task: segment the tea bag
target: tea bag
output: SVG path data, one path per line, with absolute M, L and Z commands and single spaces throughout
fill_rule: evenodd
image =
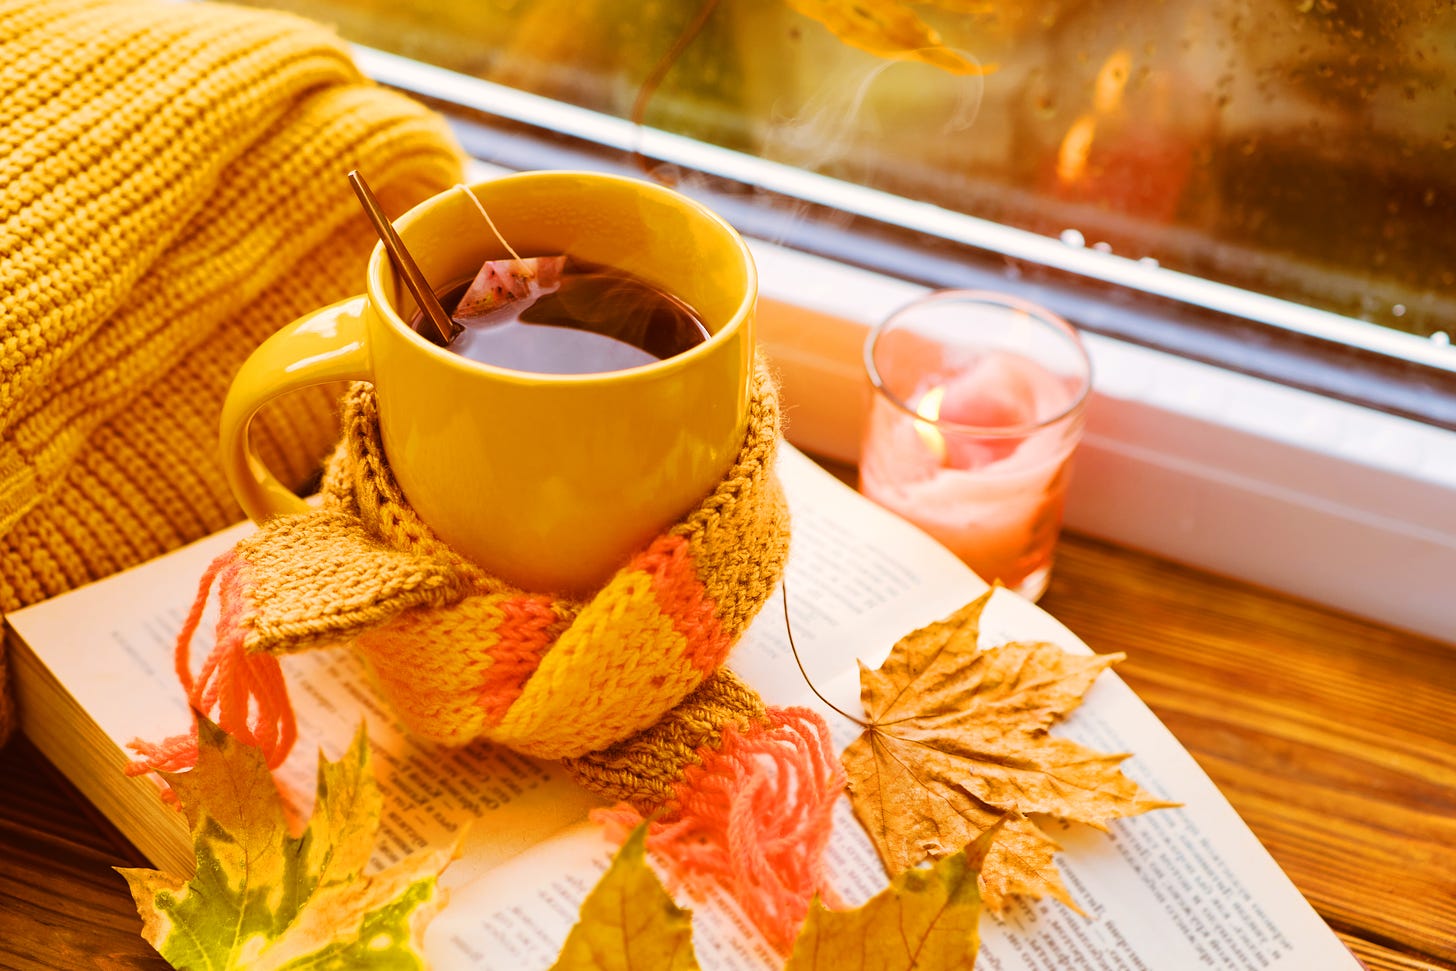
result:
M 509 303 L 519 300 L 532 301 L 541 294 L 556 289 L 565 270 L 566 256 L 553 256 L 488 260 L 481 267 L 470 286 L 460 300 L 452 316 L 459 324 L 468 325 L 469 319 L 485 317 Z

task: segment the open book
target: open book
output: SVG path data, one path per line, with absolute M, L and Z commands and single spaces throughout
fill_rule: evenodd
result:
M 1121 680 L 1105 672 L 1077 710 L 1053 731 L 1103 751 L 1134 753 L 1122 769 L 1154 795 L 1184 805 L 1114 822 L 1107 833 L 1077 826 L 1058 830 L 1058 866 L 1084 917 L 1053 901 L 1019 904 L 1003 918 L 983 917 L 979 968 L 988 971 L 1271 969 L 1335 971 L 1360 967 L 1288 880 L 1191 757 Z M 597 802 L 556 767 L 483 743 L 452 750 L 407 739 L 373 690 L 360 660 L 346 650 L 291 655 L 282 660 L 299 723 L 300 743 L 279 773 L 301 818 L 311 803 L 317 750 L 338 758 L 365 718 L 385 806 L 376 867 L 423 846 L 448 841 L 469 822 L 463 855 L 443 876 L 451 900 L 426 933 L 427 954 L 435 969 L 546 969 L 554 960 L 583 900 L 615 852 L 586 817 Z M 206 565 L 250 527 L 243 525 L 108 579 L 9 615 L 11 646 L 23 731 L 160 868 L 190 873 L 192 851 L 183 818 L 160 801 L 156 780 L 124 776 L 125 742 L 135 737 L 156 740 L 183 729 L 191 718 L 171 661 L 174 639 Z M 943 547 L 784 446 L 779 467 L 793 514 L 793 537 L 786 586 L 795 640 L 808 673 L 829 699 L 849 711 L 858 711 L 857 657 L 877 666 L 900 636 L 952 612 L 984 591 L 985 585 Z M 729 661 L 771 704 L 814 706 L 833 727 L 841 750 L 858 730 L 812 697 L 788 651 L 781 591 L 770 600 Z M 695 946 L 705 971 L 781 968 L 782 962 L 727 899 L 682 902 L 694 908 Z M 857 905 L 888 883 L 878 858 L 842 797 L 828 854 L 833 883 L 846 902 Z M 1084 653 L 1082 642 L 1040 609 L 1004 590 L 995 593 L 983 616 L 982 643 L 1044 639 Z M 193 651 L 205 652 L 206 620 Z

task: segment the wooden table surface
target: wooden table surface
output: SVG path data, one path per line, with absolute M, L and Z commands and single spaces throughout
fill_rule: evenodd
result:
M 1201 763 L 1309 900 L 1371 970 L 1456 969 L 1456 647 L 1401 633 L 1072 535 L 1063 542 L 1051 587 L 1041 604 L 1100 652 L 1125 651 L 1129 658 L 1117 669 Z M 0 969 L 166 968 L 142 940 L 129 893 L 111 866 L 144 864 L 22 737 L 0 754 Z

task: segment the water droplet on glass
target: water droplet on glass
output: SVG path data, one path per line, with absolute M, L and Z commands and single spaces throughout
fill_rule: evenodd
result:
M 1099 241 L 1093 244 L 1092 248 L 1097 251 L 1103 253 L 1112 253 L 1112 248 L 1111 244 L 1105 241 Z
M 1430 335 L 1430 339 L 1435 343 L 1445 346 L 1449 346 L 1451 342 L 1451 337 L 1446 331 L 1436 331 Z
M 1398 318 L 1404 316 L 1406 312 L 1406 307 L 1402 304 L 1395 304 L 1392 308 L 1392 315 Z
M 1086 244 L 1085 236 L 1078 230 L 1069 228 L 1063 231 L 1060 235 L 1060 239 L 1063 244 L 1075 248 L 1083 248 Z

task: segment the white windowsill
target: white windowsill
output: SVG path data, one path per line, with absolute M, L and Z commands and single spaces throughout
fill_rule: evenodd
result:
M 1450 591 L 1456 572 L 1456 434 L 1100 336 L 1085 335 L 1094 366 L 1094 391 L 1086 436 L 1078 454 L 1066 515 L 1068 528 L 1447 641 L 1456 641 L 1456 599 Z M 854 462 L 868 393 L 861 363 L 861 345 L 867 327 L 924 291 L 922 287 L 760 242 L 752 243 L 761 278 L 760 334 L 783 380 L 788 439 L 814 455 Z

